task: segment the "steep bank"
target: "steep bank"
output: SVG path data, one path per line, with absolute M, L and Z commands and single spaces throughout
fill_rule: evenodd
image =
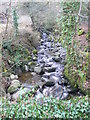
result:
M 58 24 L 60 25 L 60 29 L 56 30 L 59 31 L 60 31 L 61 35 L 59 40 L 66 49 L 67 51 L 67 55 L 66 59 L 67 61 L 67 65 L 65 67 L 65 72 L 64 70 L 65 75 L 73 87 L 77 89 L 77 87 L 81 89 L 84 93 L 88 94 L 89 88 L 90 83 L 88 73 L 88 68 L 89 58 L 88 60 L 90 50 L 88 49 L 90 49 L 88 45 L 89 39 L 89 33 L 90 31 L 88 29 L 88 21 L 87 19 L 79 18 L 78 14 L 79 8 L 79 4 L 78 2 L 74 3 L 73 2 L 71 3 L 63 3 L 63 14 L 60 20 L 58 17 Z M 88 13 L 82 10 L 83 15 Z M 88 7 L 88 5 L 84 3 L 86 7 Z

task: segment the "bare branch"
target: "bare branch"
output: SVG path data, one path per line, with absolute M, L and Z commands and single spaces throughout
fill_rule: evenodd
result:
M 8 26 L 10 14 L 11 6 L 11 0 L 10 1 L 8 11 L 7 24 L 6 23 L 5 35 L 7 32 Z
M 80 17 L 89 19 L 88 18 L 88 16 L 84 16 L 79 13 L 81 13 L 82 5 L 82 0 L 80 0 L 80 7 L 78 15 Z

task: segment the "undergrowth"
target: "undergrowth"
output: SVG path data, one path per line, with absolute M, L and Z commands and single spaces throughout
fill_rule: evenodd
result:
M 8 76 L 10 72 L 11 73 L 12 73 L 16 74 L 14 73 L 20 69 L 23 71 L 21 72 L 25 71 L 25 69 L 24 65 L 27 65 L 29 61 L 30 63 L 32 61 L 32 57 L 30 51 L 27 50 L 29 49 L 27 49 L 21 45 L 15 44 L 12 42 L 12 40 L 8 41 L 4 41 L 2 45 L 2 57 L 3 61 L 2 68 L 3 76 Z
M 6 100 L 3 98 L 2 101 L 1 118 L 30 118 L 30 119 L 33 118 L 89 118 L 89 114 L 90 112 L 89 107 L 88 96 L 82 97 L 83 98 L 76 97 L 78 98 L 73 98 L 69 100 L 61 101 L 63 100 L 56 100 L 55 98 L 51 97 L 46 98 L 46 97 L 43 98 L 38 100 L 32 97 L 28 97 L 30 96 L 30 93 L 29 93 L 25 95 L 23 99 L 22 98 L 21 96 L 20 99 L 17 100 L 17 102 L 13 102 L 11 103 L 10 101 Z
M 66 61 L 67 59 L 67 64 L 65 68 L 66 68 L 65 71 L 65 76 L 69 79 L 70 79 L 71 84 L 72 84 L 75 88 L 78 84 L 80 88 L 82 87 L 84 82 L 85 82 L 87 78 L 88 64 L 88 51 L 86 52 L 81 50 L 81 46 L 82 47 L 80 42 L 79 41 L 76 37 L 78 33 L 79 20 L 78 15 L 79 8 L 80 4 L 79 2 L 66 2 L 62 4 L 63 6 L 63 16 L 62 16 L 59 18 L 57 18 L 57 21 L 59 28 L 58 30 L 60 35 L 61 35 L 59 39 L 59 42 L 61 42 L 64 48 L 65 47 L 67 51 Z M 80 32 L 79 35 L 82 35 Z M 84 34 L 84 32 L 82 29 L 81 32 L 83 31 Z M 84 48 L 84 45 L 83 46 Z

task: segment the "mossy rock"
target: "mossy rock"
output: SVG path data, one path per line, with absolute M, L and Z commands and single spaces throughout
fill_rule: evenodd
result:
M 78 36 L 82 36 L 80 35 L 84 34 L 84 30 L 79 30 L 78 32 Z
M 28 65 L 31 66 L 36 65 L 36 63 L 32 61 L 33 62 L 29 62 Z
M 33 54 L 37 54 L 37 50 L 35 48 L 33 51 Z
M 59 41 L 57 39 L 53 42 L 57 43 Z
M 20 87 L 20 83 L 16 81 L 17 82 L 13 82 L 8 89 L 8 93 L 10 93 L 10 94 L 15 92 L 19 89 L 17 88 Z
M 33 58 L 33 61 L 37 61 L 37 57 L 35 55 Z
M 33 58 L 32 57 L 32 56 L 28 56 L 28 60 Z

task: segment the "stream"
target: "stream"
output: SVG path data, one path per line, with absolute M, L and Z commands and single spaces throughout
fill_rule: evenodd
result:
M 19 79 L 21 83 L 22 81 L 23 86 L 28 88 L 35 87 L 37 84 L 38 88 L 38 89 L 36 93 L 35 97 L 39 99 L 45 96 L 53 96 L 54 98 L 61 99 L 67 99 L 69 96 L 71 92 L 72 94 L 72 89 L 69 84 L 67 79 L 65 78 L 63 74 L 65 63 L 66 54 L 66 50 L 61 46 L 61 43 L 57 42 L 56 44 L 54 41 L 52 36 L 52 39 L 49 39 L 47 34 L 43 32 L 40 46 L 38 46 L 37 51 L 38 51 L 36 63 L 37 63 L 31 70 L 30 68 L 30 72 L 24 73 L 22 74 L 20 78 Z

